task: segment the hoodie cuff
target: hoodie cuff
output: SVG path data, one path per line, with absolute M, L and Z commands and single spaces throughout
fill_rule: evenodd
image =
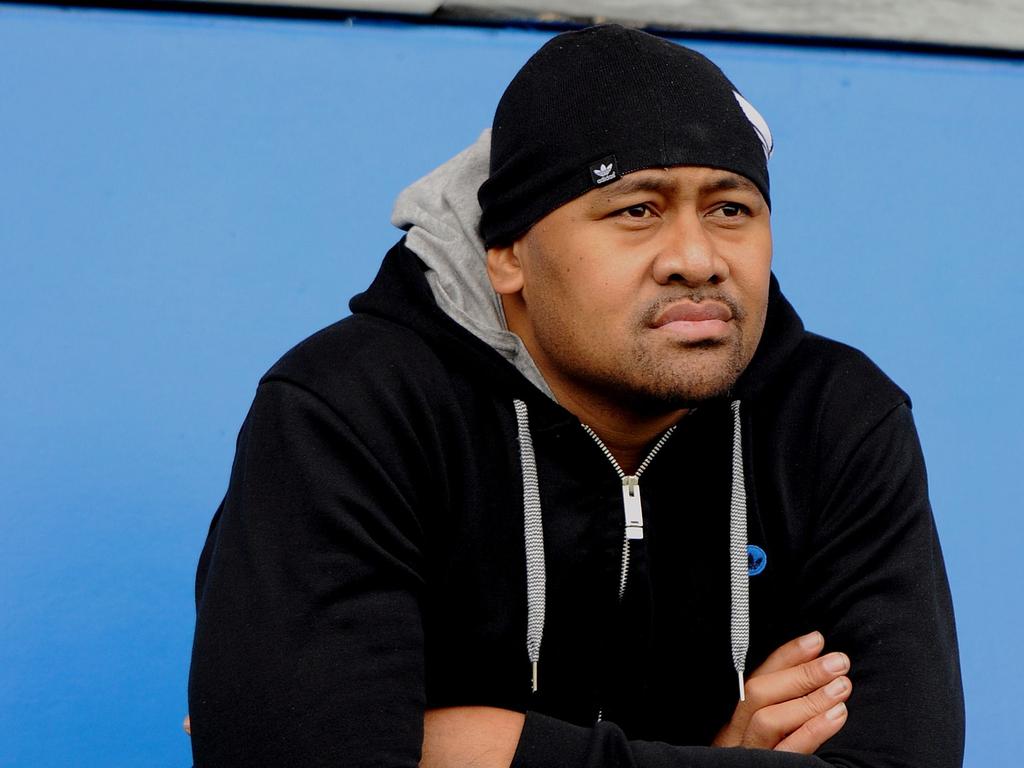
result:
M 580 727 L 536 712 L 527 712 L 522 732 L 510 768 L 565 768 L 569 766 L 584 764 L 592 735 L 592 729 Z

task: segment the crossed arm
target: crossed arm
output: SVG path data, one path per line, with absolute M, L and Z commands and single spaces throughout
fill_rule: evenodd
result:
M 846 701 L 852 690 L 852 683 L 845 675 L 851 663 L 842 652 L 819 656 L 824 640 L 820 633 L 814 632 L 790 642 L 775 651 L 746 681 L 747 699 L 738 705 L 731 719 L 716 737 L 713 746 L 760 748 L 810 754 L 841 729 L 847 718 Z M 421 768 L 446 768 L 469 765 L 475 768 L 508 768 L 513 760 L 525 719 L 523 713 L 491 707 L 452 707 L 428 710 L 424 718 L 424 738 Z M 186 733 L 191 733 L 190 719 L 186 716 L 184 726 Z
M 749 676 L 746 685 L 746 701 L 739 703 L 731 719 L 716 736 L 712 746 L 757 748 L 811 754 L 844 726 L 848 715 L 845 703 L 852 691 L 852 684 L 846 674 L 851 662 L 845 654 L 835 652 L 820 656 L 825 641 L 820 633 L 814 632 L 783 645 Z M 451 768 L 456 765 L 477 768 L 508 768 L 512 763 L 525 720 L 522 713 L 490 707 L 452 707 L 428 710 L 425 715 L 423 753 L 420 768 Z

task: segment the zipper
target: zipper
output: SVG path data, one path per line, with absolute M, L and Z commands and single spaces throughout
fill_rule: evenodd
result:
M 674 432 L 677 425 L 671 426 L 656 443 L 633 475 L 626 475 L 612 453 L 592 428 L 585 424 L 581 424 L 586 433 L 593 439 L 621 479 L 622 487 L 624 522 L 624 533 L 618 594 L 618 602 L 622 602 L 628 582 L 630 559 L 630 541 L 644 538 L 642 508 L 639 481 L 641 475 Z M 603 706 L 597 712 L 596 722 L 601 722 L 603 718 Z
M 626 475 L 609 449 L 591 427 L 582 423 L 583 428 L 596 443 L 617 473 L 622 483 L 622 490 L 624 521 L 624 535 L 618 597 L 621 603 L 628 581 L 630 557 L 630 541 L 644 539 L 644 530 L 641 496 L 639 483 L 640 477 L 676 429 L 677 424 L 669 427 L 662 435 L 639 466 L 633 475 Z

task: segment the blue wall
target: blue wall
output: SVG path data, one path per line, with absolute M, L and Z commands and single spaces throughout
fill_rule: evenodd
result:
M 396 234 L 387 223 L 392 198 L 405 185 L 469 143 L 488 124 L 502 86 L 546 36 L 538 32 L 255 20 L 0 6 L 0 689 L 0 765 L 161 766 L 190 764 L 187 740 L 180 730 L 193 620 L 191 588 L 196 558 L 227 479 L 236 434 L 259 376 L 289 345 L 344 313 L 348 297 L 366 284 Z M 894 54 L 700 43 L 766 116 L 776 135 L 773 186 L 777 274 L 810 328 L 865 348 L 914 398 L 958 612 L 969 715 L 968 767 L 1016 764 L 1020 706 L 1021 504 L 1011 489 L 1020 470 L 1022 350 L 1018 302 L 1024 291 L 1020 230 L 1024 69 L 1016 63 Z

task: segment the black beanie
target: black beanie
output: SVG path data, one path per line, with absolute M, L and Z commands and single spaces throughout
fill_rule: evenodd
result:
M 483 211 L 479 230 L 487 247 L 509 244 L 551 211 L 594 188 L 640 169 L 684 165 L 707 166 L 735 172 L 754 182 L 770 206 L 767 160 L 772 145 L 767 125 L 715 64 L 699 53 L 650 34 L 616 25 L 602 25 L 555 36 L 530 58 L 507 87 L 496 110 L 491 137 L 490 176 L 477 193 Z

